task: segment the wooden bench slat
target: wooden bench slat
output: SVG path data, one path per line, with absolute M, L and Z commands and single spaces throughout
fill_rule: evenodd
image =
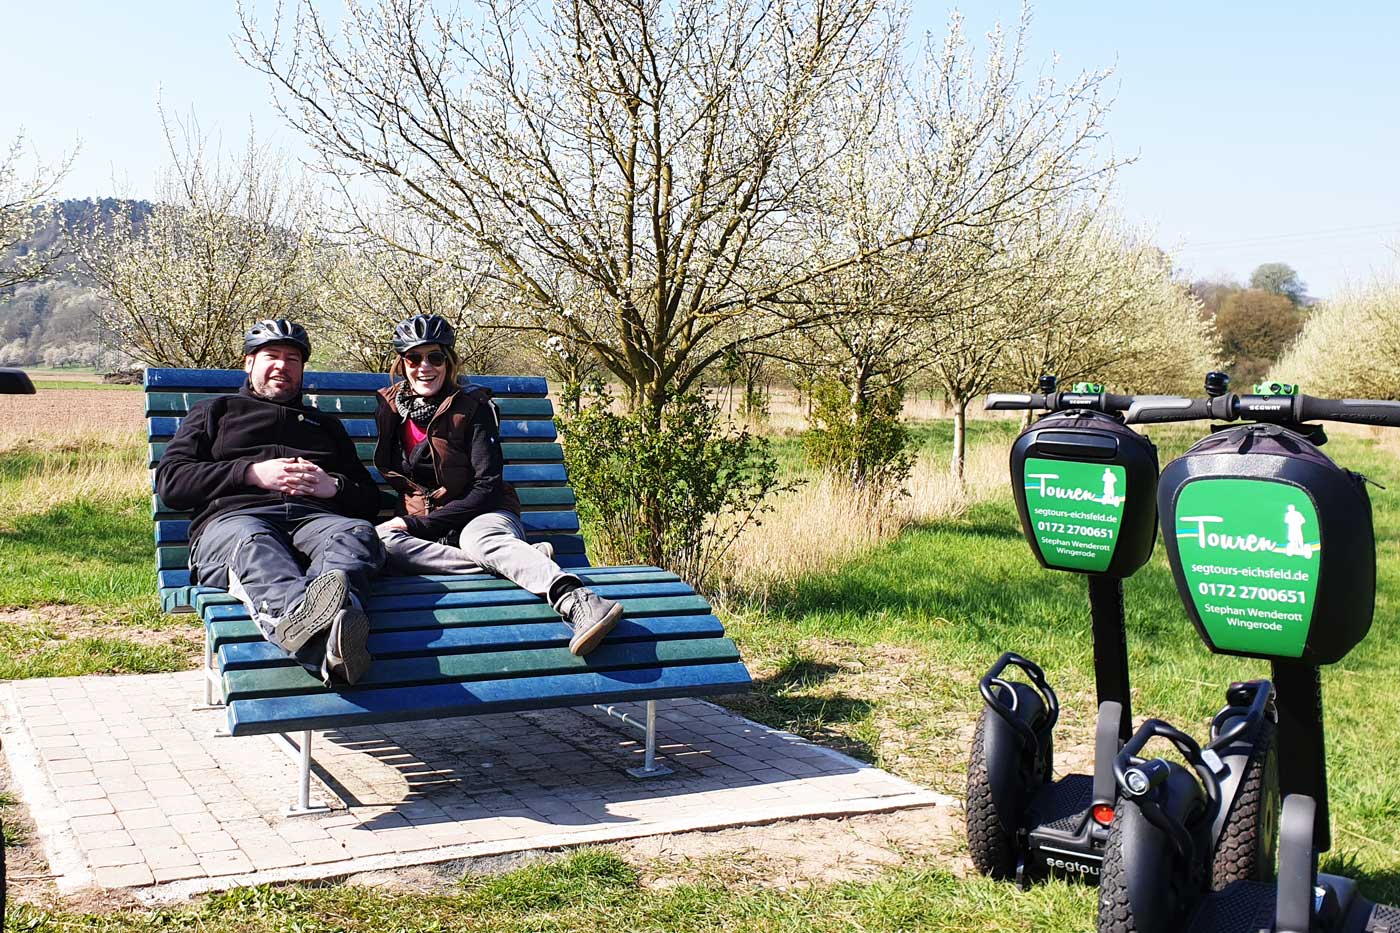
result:
M 586 671 L 616 671 L 664 664 L 723 663 L 740 659 L 732 640 L 720 638 L 638 643 L 603 643 L 586 657 L 573 656 L 566 647 L 526 648 L 409 658 L 377 659 L 355 687 L 356 691 L 535 677 Z M 330 693 L 320 680 L 299 665 L 230 672 L 223 676 L 225 702 L 254 699 Z
M 501 443 L 502 456 L 506 461 L 538 463 L 562 463 L 562 448 L 559 443 L 542 441 L 538 442 L 515 441 Z M 166 441 L 148 443 L 148 466 L 153 469 L 157 466 L 168 445 Z M 372 465 L 375 444 L 371 442 L 357 442 L 355 446 L 358 456 L 367 467 Z
M 584 542 L 580 536 L 567 534 L 532 534 L 527 536 L 531 543 L 547 539 L 554 545 L 556 562 L 564 565 L 564 558 L 568 555 L 584 555 Z M 157 548 L 157 571 L 188 569 L 189 548 L 186 544 L 161 546 Z
M 442 600 L 453 593 L 482 592 L 520 589 L 516 584 L 506 579 L 488 574 L 471 574 L 443 580 L 427 581 L 422 578 L 406 578 L 417 582 L 413 585 L 390 588 L 371 584 L 371 594 L 367 608 L 370 613 L 401 610 L 407 608 L 427 608 L 453 604 Z M 585 571 L 578 574 L 581 580 L 590 585 L 617 584 L 635 585 L 667 583 L 687 586 L 674 574 L 659 570 L 620 574 L 593 574 Z M 203 612 L 207 607 L 241 605 L 238 599 L 220 589 L 200 594 L 195 607 Z
M 551 622 L 521 623 L 467 627 L 416 629 L 398 632 L 373 632 L 368 643 L 368 650 L 375 659 L 399 658 L 468 653 L 511 648 L 566 646 L 571 632 L 557 619 Z M 722 622 L 712 615 L 625 617 L 607 637 L 607 642 L 654 641 L 673 639 L 721 637 L 724 633 Z M 261 641 L 226 642 L 217 651 L 218 669 L 222 672 L 298 664 L 293 658 L 276 645 Z
M 176 390 L 202 392 L 213 390 L 236 390 L 242 387 L 247 377 L 242 370 L 149 368 L 145 371 L 144 386 L 146 390 Z M 390 383 L 386 373 L 369 373 L 306 371 L 303 376 L 303 390 L 309 394 L 348 392 L 374 392 Z M 521 376 L 481 375 L 472 374 L 461 377 L 462 384 L 475 384 L 487 387 L 497 396 L 531 396 L 542 397 L 547 394 L 547 383 L 544 377 Z
M 371 580 L 371 591 L 376 594 L 411 592 L 421 589 L 430 589 L 435 585 L 449 585 L 459 580 L 490 578 L 489 573 L 466 575 L 425 575 L 399 576 L 383 575 Z M 644 573 L 663 573 L 662 569 L 648 565 L 634 565 L 593 567 L 584 564 L 580 576 L 586 581 L 602 581 L 603 577 Z M 160 588 L 188 587 L 191 575 L 188 569 L 161 571 L 157 574 Z M 672 579 L 680 579 L 672 575 Z
M 558 434 L 553 422 L 548 420 L 503 419 L 500 423 L 500 437 L 509 440 L 554 440 Z M 148 439 L 153 442 L 167 441 L 175 436 L 183 419 L 183 417 L 148 417 Z M 346 429 L 348 435 L 354 439 L 377 438 L 377 422 L 369 418 L 339 418 L 340 422 Z
M 165 416 L 182 417 L 197 403 L 229 393 L 170 392 L 146 392 L 145 416 L 150 417 Z M 371 395 L 306 394 L 303 402 L 316 410 L 365 417 L 373 416 L 378 406 L 377 396 Z M 518 397 L 497 397 L 493 400 L 502 416 L 517 418 L 552 418 L 554 414 L 553 403 L 549 398 Z
M 558 532 L 575 532 L 579 527 L 577 512 L 570 510 L 558 511 L 524 511 L 520 519 L 528 534 L 538 534 Z M 188 532 L 191 523 L 187 520 L 164 520 L 154 522 L 155 543 L 160 547 L 180 545 L 188 542 Z
M 201 586 L 191 586 L 187 582 L 178 585 L 161 586 L 160 594 L 164 612 L 179 612 L 195 610 L 200 596 L 204 596 L 204 601 L 209 604 L 230 603 L 237 601 L 223 591 Z M 579 553 L 555 553 L 554 561 L 564 570 L 585 570 L 591 567 L 586 555 Z M 183 573 L 186 582 L 189 578 L 189 571 L 158 571 L 158 575 Z M 218 593 L 223 597 L 211 595 Z
M 444 608 L 378 614 L 371 619 L 371 633 L 511 623 L 518 622 L 558 622 L 558 614 L 549 606 L 541 602 L 493 606 Z M 624 618 L 657 615 L 711 614 L 712 610 L 707 601 L 699 596 L 619 599 L 624 608 Z M 216 650 L 224 644 L 264 640 L 256 625 L 248 618 L 206 619 L 206 628 L 212 647 Z
M 348 687 L 337 693 L 229 703 L 228 726 L 232 735 L 262 734 L 434 719 L 502 712 L 740 692 L 750 686 L 751 678 L 741 661 L 541 676 L 527 679 L 506 679 L 363 691 Z
M 502 606 L 526 603 L 543 603 L 540 597 L 516 587 L 501 587 L 474 591 L 439 594 L 415 594 L 372 598 L 375 607 L 371 610 L 376 617 L 388 613 L 487 606 Z M 592 587 L 599 595 L 612 599 L 648 598 L 692 595 L 694 591 L 688 584 L 678 583 L 620 584 L 603 584 Z M 198 609 L 206 622 L 247 617 L 247 610 L 241 603 L 201 605 Z

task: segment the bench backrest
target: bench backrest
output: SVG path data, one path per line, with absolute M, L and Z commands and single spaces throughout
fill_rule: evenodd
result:
M 589 566 L 575 510 L 575 496 L 568 484 L 545 378 L 529 376 L 464 376 L 461 383 L 482 385 L 492 390 L 501 418 L 501 446 L 505 462 L 505 480 L 515 487 L 522 503 L 524 525 L 531 541 L 552 541 L 559 564 L 569 567 Z M 144 381 L 150 464 L 153 470 L 189 408 L 205 398 L 238 390 L 247 378 L 242 370 L 152 368 L 146 371 Z M 306 403 L 322 412 L 334 414 L 344 424 L 362 459 L 385 493 L 384 518 L 392 513 L 393 495 L 371 463 L 377 437 L 375 392 L 390 382 L 386 373 L 305 372 L 303 387 Z M 188 558 L 189 514 L 168 508 L 152 493 L 158 585 L 166 612 L 188 608 L 191 600 Z

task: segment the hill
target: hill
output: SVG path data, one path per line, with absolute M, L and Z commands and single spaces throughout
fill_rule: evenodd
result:
M 18 255 L 56 250 L 61 254 L 57 273 L 44 281 L 20 285 L 0 293 L 0 366 L 83 366 L 101 369 L 118 368 L 125 363 L 124 357 L 110 346 L 94 314 L 100 300 L 91 290 L 76 260 L 77 244 L 93 230 L 110 223 L 123 202 L 115 198 L 62 200 L 51 221 L 13 250 Z M 134 217 L 144 219 L 151 207 L 147 201 L 131 202 Z

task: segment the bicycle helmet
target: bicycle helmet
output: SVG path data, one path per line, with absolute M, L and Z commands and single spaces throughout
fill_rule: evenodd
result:
M 416 315 L 399 323 L 395 328 L 392 341 L 394 350 L 401 355 L 418 346 L 429 344 L 437 344 L 448 350 L 455 346 L 455 330 L 443 317 L 436 315 Z
M 285 319 L 266 319 L 257 322 L 249 329 L 244 339 L 244 355 L 251 355 L 262 347 L 274 344 L 288 344 L 298 347 L 302 353 L 303 363 L 307 360 L 311 353 L 311 345 L 306 329 L 299 324 Z

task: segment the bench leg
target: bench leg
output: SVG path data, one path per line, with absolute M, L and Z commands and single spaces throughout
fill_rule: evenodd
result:
M 644 766 L 627 768 L 627 773 L 636 778 L 652 778 L 670 774 L 674 771 L 666 766 L 657 764 L 655 751 L 656 747 L 655 729 L 656 721 L 656 701 L 648 700 L 646 706 L 647 714 L 645 724 L 639 723 L 626 713 L 611 706 L 595 705 L 595 707 L 620 720 L 625 724 L 643 732 L 645 736 L 645 749 Z
M 277 734 L 273 736 L 287 751 L 295 756 L 299 765 L 299 770 L 295 800 L 284 813 L 288 817 L 318 814 L 330 812 L 330 807 L 319 802 L 313 805 L 310 798 L 310 776 L 312 731 L 308 730 L 301 733 L 301 740 L 299 744 L 293 741 L 289 734 Z
M 206 626 L 203 677 L 203 703 L 192 706 L 191 710 L 198 711 L 216 709 L 221 709 L 225 707 L 223 700 L 215 697 L 215 690 L 218 683 L 218 676 L 214 668 L 213 659 L 212 641 Z

